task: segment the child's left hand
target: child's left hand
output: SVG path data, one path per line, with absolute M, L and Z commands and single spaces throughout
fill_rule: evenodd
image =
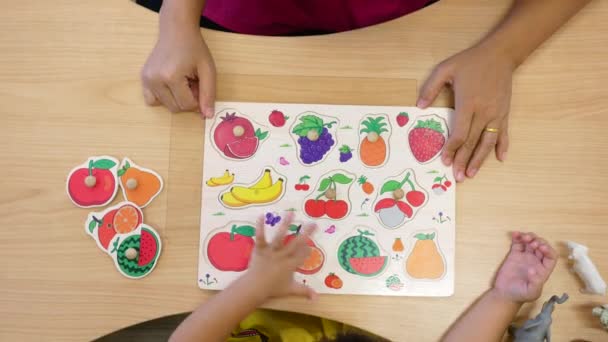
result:
M 498 272 L 494 284 L 494 289 L 505 299 L 515 302 L 529 302 L 538 299 L 541 295 L 543 286 L 552 272 L 556 264 L 557 254 L 555 250 L 543 239 L 532 233 L 527 233 L 513 232 L 511 249 Z
M 286 245 L 284 243 L 284 238 L 293 220 L 293 213 L 288 213 L 282 222 L 272 242 L 267 242 L 264 231 L 264 218 L 260 217 L 256 223 L 256 244 L 246 277 L 250 283 L 265 299 L 293 295 L 307 297 L 312 300 L 317 296 L 316 292 L 311 288 L 295 280 L 293 275 L 297 267 L 301 265 L 311 252 L 307 244 L 308 237 L 316 230 L 316 225 L 312 224 L 306 225 L 298 236 Z

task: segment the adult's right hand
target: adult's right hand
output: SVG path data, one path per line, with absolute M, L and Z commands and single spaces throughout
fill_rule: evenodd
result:
M 216 71 L 214 62 L 210 52 L 205 43 L 198 27 L 192 28 L 176 22 L 163 23 L 163 18 L 161 13 L 161 27 L 157 43 L 148 58 L 142 70 L 141 75 L 144 97 L 147 104 L 153 106 L 162 104 L 174 113 L 186 111 L 199 111 L 203 117 L 211 118 L 214 114 Z

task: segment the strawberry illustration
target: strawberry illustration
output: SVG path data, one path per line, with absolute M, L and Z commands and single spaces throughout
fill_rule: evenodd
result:
M 404 127 L 409 121 L 409 117 L 408 113 L 404 112 L 400 112 L 402 113 L 399 113 L 396 119 L 397 123 L 399 127 Z
M 410 148 L 414 156 L 419 162 L 424 163 L 433 159 L 442 149 L 445 143 L 445 138 L 444 134 L 445 132 L 440 122 L 432 118 L 425 120 L 419 120 L 414 128 L 409 133 L 409 142 Z

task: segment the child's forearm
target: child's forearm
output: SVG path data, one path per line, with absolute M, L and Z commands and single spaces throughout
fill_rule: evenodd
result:
M 252 312 L 266 300 L 259 294 L 262 292 L 255 288 L 255 282 L 246 274 L 223 291 L 215 295 L 202 305 L 181 323 L 169 340 L 173 342 L 194 341 L 225 341 L 231 332 L 246 316 Z
M 491 47 L 499 54 L 508 56 L 515 67 L 519 66 L 530 54 L 591 0 L 515 0 L 511 10 L 500 24 L 482 41 L 480 45 Z
M 175 28 L 188 29 L 195 29 L 200 32 L 200 19 L 206 0 L 164 0 L 160 12 L 160 27 L 161 33 L 165 30 L 170 30 Z
M 509 300 L 499 294 L 497 290 L 491 289 L 486 292 L 451 326 L 449 330 L 444 336 L 443 341 L 448 342 L 454 341 L 455 342 L 465 341 L 470 342 L 477 342 L 500 341 L 506 330 L 514 318 L 521 306 L 521 303 L 517 303 Z

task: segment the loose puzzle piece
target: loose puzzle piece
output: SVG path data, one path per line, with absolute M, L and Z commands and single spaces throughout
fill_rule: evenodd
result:
M 379 167 L 384 165 L 388 159 L 390 147 L 388 143 L 391 133 L 391 127 L 389 121 L 388 116 L 384 114 L 378 115 L 367 115 L 360 123 L 360 128 L 359 130 L 362 137 L 360 138 L 359 151 L 360 160 L 365 166 L 373 168 Z
M 430 162 L 437 157 L 442 150 L 448 137 L 448 126 L 446 120 L 434 114 L 419 117 L 416 124 L 411 128 L 408 136 L 410 149 L 415 159 L 420 163 L 425 164 Z
M 350 189 L 355 179 L 355 175 L 342 170 L 335 170 L 323 175 L 319 180 L 316 189 L 304 202 L 304 210 L 305 214 L 312 218 L 318 218 L 325 217 L 336 220 L 343 219 L 350 213 L 352 206 L 349 196 Z
M 313 112 L 306 112 L 299 115 L 296 119 L 291 132 L 296 144 L 297 159 L 305 166 L 311 166 L 320 163 L 324 161 L 337 144 L 337 139 L 336 128 L 339 124 L 339 119 L 323 115 Z
M 83 208 L 102 207 L 110 203 L 115 198 L 118 188 L 117 175 L 118 160 L 109 156 L 92 156 L 84 163 L 71 170 L 68 176 L 66 184 L 66 191 L 71 201 L 76 205 Z
M 153 199 L 159 195 L 163 188 L 163 181 L 161 176 L 156 172 L 152 170 L 138 166 L 129 159 L 128 158 L 124 158 L 117 173 L 125 200 L 132 202 L 141 208 L 147 206 Z
M 379 195 L 374 204 L 374 212 L 381 224 L 387 228 L 391 229 L 395 229 L 412 220 L 418 211 L 428 203 L 428 193 L 416 182 L 416 178 L 413 169 L 407 169 L 402 173 L 383 182 Z
M 259 145 L 269 137 L 269 133 L 264 126 L 257 124 L 251 119 L 236 110 L 226 109 L 217 114 L 212 130 L 212 134 L 210 138 L 214 146 L 220 155 L 230 160 L 246 160 L 252 157 L 258 151 Z
M 129 278 L 134 279 L 138 279 L 146 276 L 152 272 L 156 265 L 161 252 L 162 247 L 161 240 L 158 233 L 150 226 L 142 224 L 140 228 L 126 235 L 118 236 L 113 243 L 113 248 L 110 253 L 114 260 L 116 266 L 120 273 Z
M 129 278 L 142 278 L 151 272 L 155 266 L 161 250 L 161 241 L 158 233 L 152 228 L 143 223 L 143 214 L 138 206 L 131 202 L 122 202 L 101 212 L 90 212 L 85 223 L 85 232 L 95 240 L 98 247 L 112 257 L 119 272 Z
M 206 246 L 206 255 L 211 265 L 220 271 L 240 272 L 246 270 L 248 267 L 255 244 L 254 238 L 255 236 L 255 225 L 247 222 L 232 222 L 226 227 L 222 227 L 211 234 Z
M 143 214 L 141 210 L 136 204 L 129 202 L 122 202 L 114 206 L 107 208 L 101 212 L 90 212 L 85 223 L 85 232 L 95 239 L 99 248 L 107 252 L 110 244 L 117 234 L 124 234 L 129 233 L 137 229 L 143 221 Z
M 364 277 L 372 277 L 377 276 L 383 273 L 389 262 L 389 258 L 385 254 L 380 248 L 378 244 L 372 238 L 376 235 L 373 231 L 365 227 L 360 227 L 355 230 L 355 235 L 350 236 L 343 241 L 338 248 L 337 253 L 338 262 L 343 269 L 349 273 Z
M 446 272 L 445 261 L 436 241 L 436 231 L 431 233 L 419 232 L 412 237 L 415 241 L 412 249 L 406 260 L 405 268 L 406 272 L 411 278 L 433 280 L 440 279 Z
M 241 208 L 249 206 L 262 205 L 266 205 L 274 203 L 281 199 L 285 193 L 286 185 L 286 178 L 270 167 L 266 167 L 257 180 L 250 184 L 235 184 L 229 189 L 221 193 L 219 197 L 219 202 L 227 208 Z

